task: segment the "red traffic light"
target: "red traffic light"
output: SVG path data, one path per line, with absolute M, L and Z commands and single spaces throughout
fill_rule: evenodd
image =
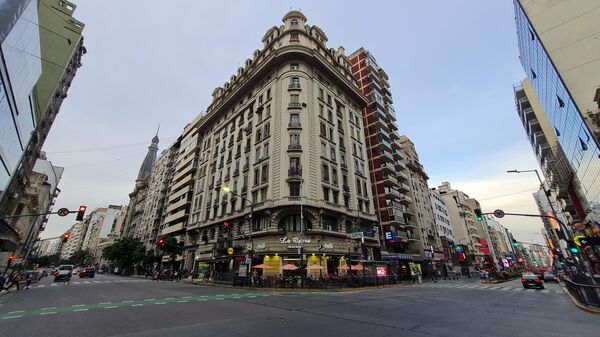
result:
M 16 257 L 12 255 L 8 257 L 7 265 L 10 265 L 14 259 Z
M 230 226 L 229 222 L 224 222 L 223 225 L 224 228 L 229 228 Z
M 77 213 L 76 220 L 79 221 L 83 221 L 84 215 L 87 208 L 88 207 L 81 205 L 83 206 L 80 206 L 78 211 Z
M 158 245 L 162 246 L 165 242 L 166 241 L 162 238 L 161 237 L 158 241 Z
M 62 241 L 65 242 L 70 238 L 70 234 L 68 233 L 64 233 L 62 237 Z

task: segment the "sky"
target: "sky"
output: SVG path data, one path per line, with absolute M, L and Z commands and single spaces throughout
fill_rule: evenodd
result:
M 532 194 L 539 185 L 534 174 L 507 174 L 506 170 L 539 168 L 515 109 L 513 85 L 525 77 L 519 60 L 512 1 L 453 0 L 409 1 L 388 0 L 370 3 L 352 0 L 336 1 L 211 1 L 79 0 L 74 16 L 85 24 L 84 35 L 87 52 L 44 147 L 54 165 L 65 167 L 55 208 L 87 205 L 89 210 L 111 204 L 126 205 L 140 166 L 159 124 L 160 150 L 174 141 L 186 125 L 209 106 L 213 89 L 224 84 L 255 50 L 262 48 L 261 38 L 270 27 L 282 25 L 281 18 L 291 9 L 299 9 L 307 16 L 309 25 L 317 25 L 327 33 L 329 48 L 341 46 L 349 53 L 361 47 L 370 51 L 389 76 L 399 131 L 413 139 L 432 188 L 445 181 L 480 201 L 484 212 L 500 208 L 508 212 L 538 213 Z M 500 221 L 523 242 L 541 242 L 541 221 L 534 218 L 506 217 Z M 51 216 L 42 237 L 59 236 L 75 222 L 72 217 Z

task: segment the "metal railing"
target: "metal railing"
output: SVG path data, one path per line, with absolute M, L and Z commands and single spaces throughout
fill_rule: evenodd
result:
M 571 295 L 581 304 L 587 307 L 591 307 L 596 309 L 600 309 L 600 286 L 594 285 L 588 285 L 576 283 L 566 279 L 564 279 L 565 284 L 568 291 Z

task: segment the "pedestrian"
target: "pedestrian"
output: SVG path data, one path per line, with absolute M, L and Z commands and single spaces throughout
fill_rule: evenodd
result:
M 4 290 L 5 289 L 6 277 L 5 273 L 0 273 L 0 292 Z
M 178 275 L 179 277 L 179 274 L 177 270 L 174 270 L 174 274 L 172 275 L 174 275 L 173 280 L 177 282 L 179 280 Z
M 34 273 L 28 273 L 26 277 L 26 288 L 24 289 L 29 289 L 32 282 L 33 274 Z
M 20 289 L 21 273 L 18 271 L 14 271 L 10 278 L 11 282 L 9 286 L 8 285 L 7 290 L 11 288 L 12 286 L 16 284 L 17 288 L 17 290 L 21 290 Z

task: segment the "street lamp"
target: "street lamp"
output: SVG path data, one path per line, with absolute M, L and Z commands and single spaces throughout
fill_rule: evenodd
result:
M 252 272 L 253 245 L 252 235 L 253 219 L 253 210 L 254 204 L 248 199 L 240 195 L 232 189 L 226 186 L 222 186 L 221 189 L 224 193 L 235 195 L 248 202 L 250 206 L 249 223 L 249 234 L 250 246 L 248 262 L 248 274 L 251 278 L 249 279 L 252 280 L 251 274 Z
M 515 170 L 509 170 L 505 172 L 510 173 L 525 173 L 534 172 L 536 175 L 540 184 L 540 186 L 543 190 L 554 217 L 557 218 L 557 213 L 549 196 L 550 194 L 541 178 L 537 169 L 529 170 L 519 170 L 513 169 Z M 562 227 L 559 221 L 559 226 L 561 229 L 561 233 L 563 237 L 563 239 L 567 240 L 568 238 L 568 233 L 567 228 L 562 228 Z

